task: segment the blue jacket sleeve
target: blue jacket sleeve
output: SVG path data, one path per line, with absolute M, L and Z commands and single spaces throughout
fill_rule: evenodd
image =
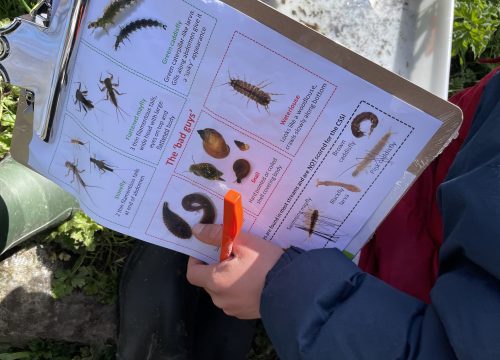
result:
M 440 186 L 439 199 L 444 221 L 445 240 L 440 252 L 440 275 L 431 293 L 431 304 L 427 305 L 387 285 L 381 281 L 361 271 L 338 250 L 328 249 L 305 251 L 295 248 L 288 249 L 268 275 L 261 300 L 261 314 L 264 325 L 280 357 L 285 360 L 298 359 L 451 359 L 500 359 L 500 73 L 491 79 L 484 93 L 468 138 L 457 156 L 446 181 Z

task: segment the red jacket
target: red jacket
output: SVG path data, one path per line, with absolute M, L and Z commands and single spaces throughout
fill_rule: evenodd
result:
M 430 303 L 429 293 L 438 275 L 438 252 L 443 240 L 442 223 L 436 200 L 437 187 L 442 183 L 456 155 L 468 133 L 481 96 L 486 85 L 490 79 L 500 68 L 497 68 L 472 87 L 468 88 L 450 98 L 449 101 L 457 105 L 463 110 L 464 120 L 459 132 L 459 136 L 444 150 L 442 154 L 431 163 L 379 227 L 374 237 L 362 250 L 359 265 L 361 269 L 376 276 L 393 286 L 407 293 Z

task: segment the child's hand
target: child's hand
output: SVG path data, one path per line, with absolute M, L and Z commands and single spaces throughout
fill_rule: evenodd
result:
M 187 279 L 191 284 L 202 287 L 209 293 L 215 305 L 222 309 L 226 314 L 243 319 L 252 319 L 260 317 L 260 300 L 265 280 L 267 274 L 283 253 L 282 249 L 271 243 L 248 233 L 240 233 L 233 245 L 233 257 L 220 263 L 208 265 L 192 257 L 189 260 L 187 271 Z M 222 235 L 222 225 L 206 225 L 198 224 L 193 229 L 193 233 L 199 240 L 212 245 L 220 246 Z

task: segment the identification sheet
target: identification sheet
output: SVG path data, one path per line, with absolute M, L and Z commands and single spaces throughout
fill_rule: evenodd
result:
M 197 223 L 222 223 L 223 196 L 231 187 L 242 194 L 244 210 L 244 229 L 284 247 L 295 245 L 305 249 L 331 247 L 345 249 L 374 213 L 441 126 L 441 121 L 339 66 L 223 2 L 213 1 L 155 0 L 129 1 L 91 1 L 81 21 L 79 38 L 62 107 L 49 144 L 34 139 L 30 145 L 29 165 L 50 178 L 79 199 L 82 209 L 100 224 L 143 240 L 191 255 L 207 262 L 218 261 L 218 248 L 203 244 L 193 237 L 191 227 Z

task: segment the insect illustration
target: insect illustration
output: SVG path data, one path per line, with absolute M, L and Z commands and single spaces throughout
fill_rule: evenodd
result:
M 92 197 L 91 197 L 89 191 L 88 193 L 87 187 L 97 187 L 95 186 L 91 186 L 86 183 L 83 179 L 81 175 L 85 170 L 80 170 L 78 167 L 78 160 L 74 161 L 76 162 L 65 161 L 65 166 L 68 170 L 66 176 L 70 176 L 70 172 L 72 174 L 72 178 L 71 183 L 74 183 L 75 179 L 77 181 L 78 187 L 82 187 L 85 191 L 92 202 L 93 203 Z
M 247 160 L 243 159 L 237 159 L 233 164 L 233 170 L 235 174 L 237 183 L 241 183 L 242 179 L 248 176 L 250 172 L 251 168 L 250 164 Z
M 102 89 L 100 86 L 99 88 L 102 92 L 106 92 L 106 98 L 103 100 L 108 100 L 114 105 L 117 116 L 117 119 L 119 119 L 119 115 L 124 119 L 123 113 L 128 114 L 119 107 L 117 99 L 117 95 L 123 95 L 126 93 L 121 93 L 116 89 L 119 85 L 119 80 L 115 83 L 113 83 L 113 75 L 108 72 L 110 76 L 105 78 L 103 81 L 102 77 L 102 73 L 99 80 L 99 82 L 103 85 Z
M 352 174 L 353 177 L 355 177 L 375 160 L 377 156 L 383 149 L 386 145 L 393 133 L 390 129 L 377 143 L 368 153 L 361 161 L 356 167 Z
M 378 117 L 374 114 L 370 112 L 364 112 L 357 115 L 354 119 L 351 124 L 351 128 L 352 134 L 357 138 L 361 138 L 367 134 L 361 130 L 361 126 L 363 122 L 370 121 L 370 128 L 368 134 L 369 137 L 378 124 Z
M 225 181 L 221 176 L 224 174 L 219 170 L 212 164 L 208 163 L 193 163 L 189 168 L 189 172 L 191 172 L 198 176 L 202 177 L 208 180 L 218 180 Z
M 174 212 L 169 209 L 168 202 L 164 202 L 163 207 L 162 215 L 164 224 L 171 233 L 177 237 L 181 239 L 189 239 L 192 235 L 192 231 L 190 226 L 184 219 Z
M 101 174 L 104 174 L 106 172 L 114 172 L 114 168 L 111 165 L 107 164 L 105 160 L 99 160 L 94 157 L 90 157 L 90 160 L 91 164 L 97 168 Z
M 156 20 L 150 19 L 141 19 L 129 23 L 125 26 L 121 28 L 119 33 L 116 37 L 116 40 L 114 46 L 116 52 L 122 42 L 123 43 L 125 39 L 129 39 L 129 35 L 134 32 L 145 28 L 152 27 L 158 27 L 166 30 L 167 26 Z
M 209 198 L 203 194 L 199 193 L 193 193 L 185 196 L 182 200 L 182 207 L 187 211 L 196 211 L 203 210 L 203 215 L 199 222 L 202 224 L 213 224 L 215 221 L 216 213 L 215 208 L 213 204 Z
M 106 33 L 108 32 L 106 27 L 110 25 L 114 25 L 114 18 L 121 12 L 137 3 L 137 0 L 112 0 L 109 4 L 104 10 L 102 16 L 95 21 L 88 23 L 88 29 L 93 29 L 93 31 L 98 28 L 102 28 Z
M 247 144 L 243 142 L 236 140 L 234 140 L 234 142 L 238 148 L 242 151 L 246 151 L 250 149 L 250 146 Z
M 203 141 L 203 147 L 207 154 L 217 159 L 221 159 L 227 157 L 230 152 L 230 148 L 225 141 L 223 136 L 219 132 L 214 129 L 210 128 L 205 129 L 197 131 Z
M 78 82 L 79 86 L 75 93 L 75 97 L 74 104 L 79 106 L 79 112 L 81 112 L 83 108 L 86 113 L 94 108 L 93 102 L 87 98 L 88 91 L 86 90 L 82 90 L 82 86 L 81 82 Z
M 339 229 L 339 221 L 330 217 L 321 214 L 321 213 L 318 209 L 315 208 L 311 209 L 303 209 L 294 218 L 289 228 L 294 227 L 306 232 L 309 239 L 314 235 L 330 242 L 336 242 L 339 236 L 336 235 Z
M 271 96 L 274 95 L 282 95 L 275 93 L 270 93 L 263 90 L 268 84 L 263 85 L 263 81 L 255 86 L 251 83 L 237 78 L 232 78 L 229 74 L 229 80 L 228 84 L 237 92 L 248 98 L 247 103 L 251 100 L 255 102 L 258 110 L 259 109 L 259 105 L 263 106 L 269 113 L 269 105 L 273 100 Z
M 351 192 L 361 192 L 360 188 L 352 184 L 342 183 L 343 182 L 329 181 L 321 181 L 317 179 L 316 187 L 323 186 L 334 186 L 341 187 Z

